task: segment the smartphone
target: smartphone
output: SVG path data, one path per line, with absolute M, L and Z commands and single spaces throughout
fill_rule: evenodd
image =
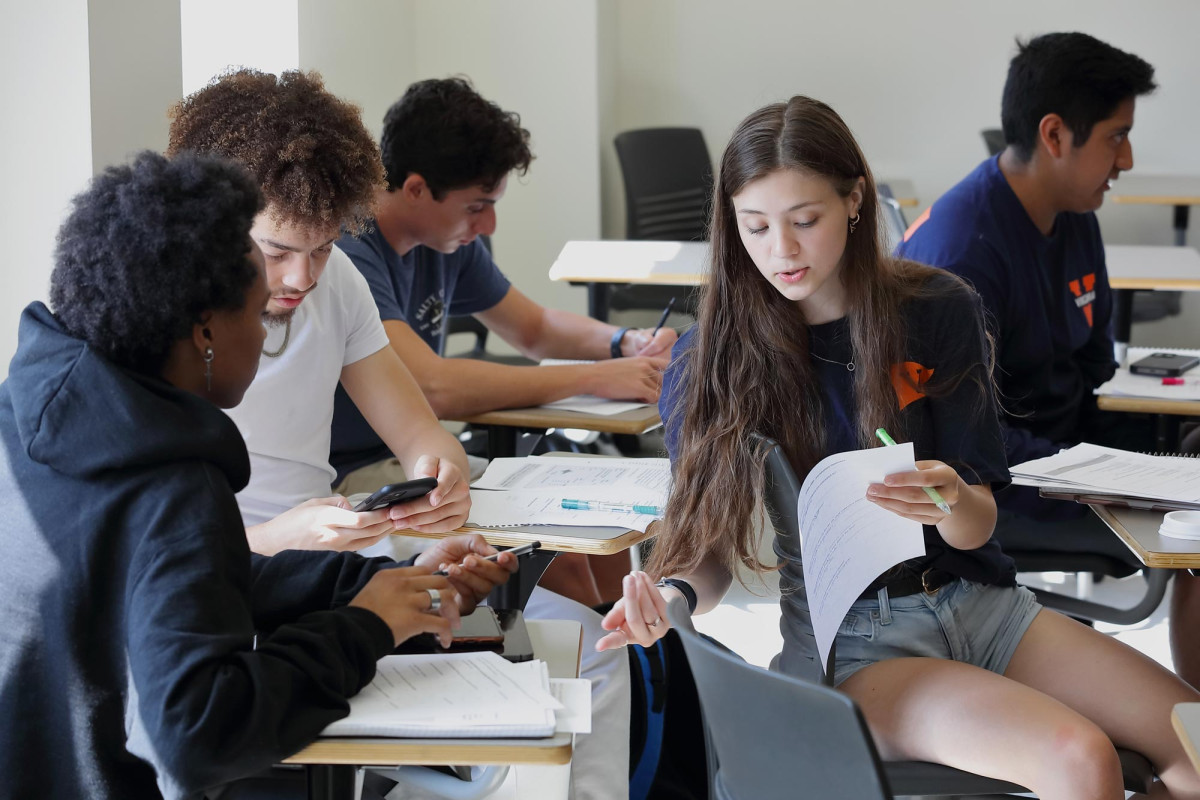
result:
M 1193 367 L 1200 362 L 1200 357 L 1170 353 L 1154 353 L 1133 363 L 1129 367 L 1130 373 L 1143 375 L 1173 377 L 1177 377 Z
M 486 606 L 477 606 L 475 610 L 470 614 L 461 618 L 461 628 L 452 631 L 452 649 L 457 645 L 492 644 L 501 645 L 504 640 L 504 633 L 495 610 Z
M 540 547 L 540 540 L 519 545 L 508 549 L 500 550 L 496 553 L 482 558 L 484 560 L 492 562 L 496 561 L 501 553 L 508 552 L 517 557 L 519 562 L 524 557 L 532 556 Z M 446 576 L 446 572 L 439 570 L 433 575 Z
M 400 483 L 386 485 L 359 502 L 352 510 L 356 512 L 361 512 L 374 510 L 421 497 L 427 494 L 437 486 L 437 480 L 433 478 L 420 478 Z

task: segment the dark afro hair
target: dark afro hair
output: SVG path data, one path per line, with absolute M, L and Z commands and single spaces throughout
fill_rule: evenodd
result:
M 1018 54 L 1011 60 L 1002 99 L 1001 119 L 1005 141 L 1022 161 L 1029 162 L 1035 150 L 1040 122 L 1048 114 L 1057 113 L 1071 131 L 1075 148 L 1085 144 L 1096 124 L 1111 117 L 1122 102 L 1155 91 L 1154 68 L 1140 57 L 1120 50 L 1087 34 L 1075 32 L 1043 34 L 1023 44 L 1017 40 Z
M 340 229 L 358 233 L 373 213 L 376 191 L 384 185 L 378 149 L 362 123 L 359 109 L 327 92 L 317 72 L 285 71 L 279 77 L 246 68 L 218 76 L 204 88 L 183 99 L 170 110 L 169 156 L 187 150 L 220 155 L 242 163 L 258 182 L 273 220 L 313 231 Z
M 108 168 L 74 199 L 71 212 L 59 232 L 50 292 L 51 308 L 64 327 L 115 363 L 145 374 L 159 375 L 175 342 L 189 337 L 204 311 L 241 309 L 259 271 L 248 257 L 251 246 L 249 230 L 263 203 L 256 184 L 239 165 L 213 157 L 184 153 L 172 160 L 148 151 L 139 154 L 132 164 Z
M 424 80 L 413 84 L 385 115 L 381 143 L 382 156 L 389 190 L 399 189 L 410 174 L 417 173 L 424 179 L 435 199 L 440 200 L 447 191 L 482 185 L 490 190 L 513 170 L 524 175 L 533 159 L 529 144 L 530 133 L 520 126 L 519 114 L 504 111 L 497 104 L 484 100 L 464 78 Z

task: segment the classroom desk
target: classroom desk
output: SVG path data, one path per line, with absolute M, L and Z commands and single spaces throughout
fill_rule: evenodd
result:
M 1151 511 L 1096 505 L 1091 505 L 1092 509 L 1099 517 L 1147 567 L 1173 569 L 1200 569 L 1200 542 L 1161 536 L 1158 532 L 1164 515 L 1163 511 Z
M 1200 204 L 1200 176 L 1140 175 L 1124 175 L 1117 180 L 1108 194 L 1114 203 L 1164 205 L 1173 207 L 1173 224 L 1176 246 L 1185 246 L 1188 226 L 1190 206 Z
M 876 178 L 876 184 L 886 184 L 891 191 L 894 198 L 901 207 L 909 208 L 918 206 L 918 199 L 914 184 L 910 180 L 902 179 Z
M 1119 363 L 1124 363 L 1125 350 L 1130 340 L 1131 316 L 1133 292 L 1139 290 L 1182 291 L 1200 291 L 1200 252 L 1188 247 L 1124 245 L 1105 245 L 1105 255 L 1110 285 L 1114 291 L 1114 354 Z
M 662 425 L 656 405 L 649 405 L 614 415 L 591 414 L 539 407 L 499 410 L 462 418 L 457 421 L 488 427 L 487 456 L 489 460 L 499 457 L 516 457 L 518 435 L 524 431 L 543 433 L 550 428 L 571 428 L 618 434 L 641 435 Z
M 560 551 L 596 555 L 610 555 L 619 553 L 656 535 L 656 523 L 652 523 L 645 532 L 612 527 L 535 525 L 495 528 L 467 525 L 455 531 L 443 533 L 430 533 L 414 531 L 397 531 L 398 534 L 426 538 L 439 538 L 466 533 L 479 533 L 490 544 L 497 547 L 509 547 L 530 542 L 541 542 L 538 552 L 524 559 L 516 580 L 499 587 L 489 597 L 489 604 L 497 608 L 524 608 L 530 595 L 547 568 Z
M 1174 450 L 1179 439 L 1181 417 L 1190 416 L 1200 416 L 1200 401 L 1163 399 L 1100 395 L 1097 399 L 1097 406 L 1100 410 L 1133 413 L 1152 414 L 1157 416 L 1156 427 L 1156 449 L 1162 452 L 1169 452 Z
M 1198 747 L 1200 743 L 1200 703 L 1181 703 L 1174 706 L 1171 717 L 1172 724 L 1194 768 L 1200 772 L 1200 751 Z
M 321 738 L 283 762 L 307 767 L 310 800 L 355 800 L 356 768 L 366 766 L 393 767 L 404 765 L 524 765 L 559 768 L 534 775 L 545 797 L 566 797 L 569 780 L 569 764 L 572 753 L 572 734 L 557 733 L 550 737 L 535 739 L 501 738 L 478 739 Z M 536 657 L 546 661 L 550 677 L 578 678 L 583 630 L 578 622 L 559 620 L 528 620 L 527 626 Z M 522 797 L 530 796 L 529 787 L 522 781 Z

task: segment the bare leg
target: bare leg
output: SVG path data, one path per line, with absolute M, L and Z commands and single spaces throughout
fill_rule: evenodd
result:
M 600 595 L 590 568 L 587 555 L 576 553 L 560 553 L 548 567 L 539 583 L 542 587 L 571 599 L 590 608 L 601 603 Z
M 1175 703 L 1200 701 L 1200 694 L 1152 660 L 1120 642 L 1054 612 L 1041 610 L 1021 641 L 1006 671 L 1006 677 L 1052 697 L 1096 723 L 1115 744 L 1142 753 L 1152 762 L 1168 794 L 1159 788 L 1159 796 L 1178 798 L 1200 798 L 1200 778 L 1191 765 L 1171 726 L 1170 715 Z
M 1200 578 L 1191 576 L 1187 570 L 1178 570 L 1173 579 L 1172 596 L 1170 610 L 1170 643 L 1173 662 L 1177 674 L 1194 687 L 1200 687 L 1200 636 L 1196 636 L 1200 628 Z
M 860 705 L 883 758 L 921 760 L 941 763 L 986 776 L 1017 782 L 1035 792 L 1043 800 L 1120 800 L 1124 795 L 1119 762 L 1114 747 L 1099 727 L 1074 710 L 1036 690 L 977 667 L 948 660 L 924 658 L 897 658 L 876 663 L 857 672 L 840 686 Z
M 606 555 L 587 555 L 589 566 L 595 581 L 601 602 L 607 603 L 619 600 L 623 595 L 622 579 L 632 570 L 631 556 L 628 550 L 617 553 Z

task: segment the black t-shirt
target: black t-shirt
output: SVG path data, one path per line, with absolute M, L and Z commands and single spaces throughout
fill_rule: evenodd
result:
M 983 366 L 987 348 L 978 296 L 949 277 L 931 277 L 937 297 L 913 299 L 904 309 L 907 328 L 907 361 L 891 369 L 900 409 L 899 428 L 889 431 L 897 441 L 913 441 L 916 460 L 938 459 L 954 467 L 967 484 L 989 483 L 995 491 L 1010 482 L 996 403 Z M 827 455 L 857 448 L 853 375 L 844 365 L 852 359 L 848 319 L 810 327 L 812 351 L 828 360 L 811 359 L 821 384 Z M 933 525 L 923 527 L 927 554 L 913 566 L 938 568 L 957 576 L 985 584 L 1014 585 L 1016 569 L 1012 560 L 1003 553 L 994 538 L 976 550 L 957 550 L 946 543 Z M 667 449 L 673 458 L 683 413 L 682 369 L 692 346 L 694 329 L 686 333 L 675 346 L 673 362 L 665 374 L 660 410 L 665 425 Z M 901 379 L 906 373 L 930 393 L 924 394 Z

